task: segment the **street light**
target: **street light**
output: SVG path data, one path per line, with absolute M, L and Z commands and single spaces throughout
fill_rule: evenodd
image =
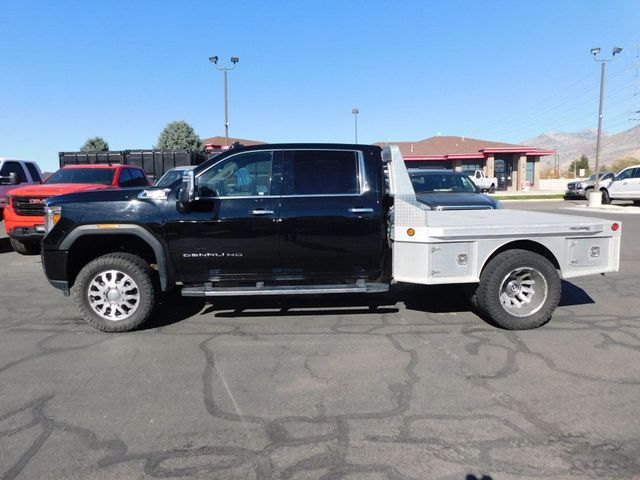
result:
M 591 48 L 591 54 L 593 55 L 594 61 L 601 63 L 601 74 L 600 87 L 599 104 L 598 123 L 596 148 L 595 171 L 595 183 L 593 191 L 599 194 L 599 187 L 600 183 L 599 174 L 599 158 L 601 142 L 602 121 L 603 115 L 604 86 L 605 82 L 606 63 L 612 61 L 614 56 L 622 52 L 622 48 L 616 47 L 612 49 L 612 57 L 607 59 L 597 56 L 601 53 L 601 48 Z
M 239 57 L 231 57 L 230 59 L 233 66 L 230 67 L 226 66 L 218 66 L 218 56 L 209 57 L 209 61 L 219 70 L 224 71 L 224 106 L 225 124 L 224 122 L 225 130 L 225 145 L 228 147 L 229 143 L 228 126 L 229 128 L 228 115 L 228 71 L 236 69 L 236 65 L 239 61 Z
M 359 143 L 358 142 L 358 119 L 359 109 L 357 108 L 353 108 L 352 111 L 353 116 L 354 114 L 355 126 L 355 144 Z

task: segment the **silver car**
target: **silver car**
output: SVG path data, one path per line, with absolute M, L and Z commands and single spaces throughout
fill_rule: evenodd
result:
M 588 179 L 584 180 L 578 180 L 571 182 L 567 184 L 567 189 L 565 193 L 565 199 L 580 198 L 586 198 L 588 192 L 594 188 L 596 176 L 597 175 L 593 174 Z M 615 173 L 600 173 L 600 182 L 614 178 Z

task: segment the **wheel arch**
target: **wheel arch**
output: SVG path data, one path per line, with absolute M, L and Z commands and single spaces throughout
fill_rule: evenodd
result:
M 151 264 L 156 264 L 162 291 L 167 291 L 171 288 L 169 267 L 163 244 L 150 232 L 139 225 L 124 225 L 120 224 L 111 228 L 97 225 L 83 225 L 76 228 L 62 241 L 59 248 L 68 251 L 68 260 L 67 264 L 69 285 L 73 284 L 80 269 L 88 262 L 107 253 L 122 252 L 132 253 L 141 257 Z
M 548 247 L 536 241 L 523 239 L 524 240 L 517 240 L 509 242 L 498 247 L 484 260 L 480 274 L 482 273 L 489 262 L 498 255 L 508 250 L 519 249 L 529 251 L 540 255 L 550 261 L 553 266 L 558 270 L 561 270 L 560 264 L 558 260 Z

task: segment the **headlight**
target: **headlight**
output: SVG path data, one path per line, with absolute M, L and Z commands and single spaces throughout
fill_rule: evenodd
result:
M 61 215 L 62 206 L 45 206 L 45 234 L 49 233 L 60 219 Z

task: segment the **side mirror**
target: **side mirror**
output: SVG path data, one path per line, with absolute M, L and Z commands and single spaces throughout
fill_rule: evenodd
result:
M 0 177 L 0 184 L 5 185 L 15 185 L 19 184 L 19 180 L 17 174 L 13 172 L 10 172 L 8 176 L 2 177 Z
M 178 193 L 178 201 L 183 205 L 187 205 L 195 200 L 196 195 L 195 180 L 194 171 L 186 171 L 183 175 L 182 180 L 182 184 Z

